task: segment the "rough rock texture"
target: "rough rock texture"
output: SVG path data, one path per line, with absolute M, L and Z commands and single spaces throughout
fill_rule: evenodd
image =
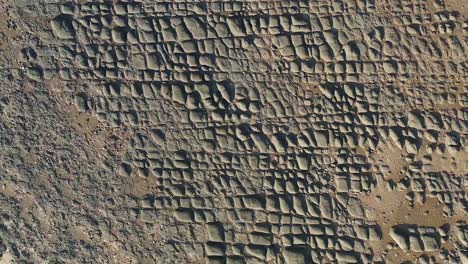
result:
M 241 0 L 236 1 L 148 0 L 121 1 L 103 0 L 0 0 L 0 263 L 416 263 L 468 263 L 467 173 L 468 37 L 468 9 L 463 0 Z

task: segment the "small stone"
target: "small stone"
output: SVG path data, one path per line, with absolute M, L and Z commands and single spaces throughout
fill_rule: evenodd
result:
M 87 102 L 87 95 L 83 93 L 78 93 L 80 94 L 75 95 L 75 103 L 76 107 L 79 112 L 84 112 L 88 110 L 89 110 L 89 108 Z

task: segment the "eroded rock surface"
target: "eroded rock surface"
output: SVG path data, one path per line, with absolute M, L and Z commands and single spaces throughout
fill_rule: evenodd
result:
M 0 219 L 0 263 L 414 263 L 463 263 L 468 261 L 467 238 L 466 107 L 468 103 L 467 24 L 466 9 L 455 1 L 381 0 L 196 1 L 0 0 L 0 148 L 0 198 L 3 204 Z

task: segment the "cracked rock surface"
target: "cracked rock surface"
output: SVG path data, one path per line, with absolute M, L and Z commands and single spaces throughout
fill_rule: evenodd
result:
M 214 0 L 210 1 L 174 0 L 0 0 L 0 264 L 15 263 L 298 263 L 468 263 L 467 140 L 468 72 L 468 6 L 461 0 Z

